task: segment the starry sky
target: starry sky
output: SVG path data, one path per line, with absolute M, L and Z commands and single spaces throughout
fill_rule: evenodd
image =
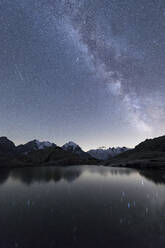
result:
M 165 0 L 45 0 L 0 0 L 0 134 L 5 135 L 11 139 L 17 144 L 26 142 L 35 138 L 42 140 L 48 140 L 61 145 L 70 140 L 76 142 L 85 150 L 102 146 L 127 146 L 132 147 L 144 139 L 165 134 L 165 20 Z

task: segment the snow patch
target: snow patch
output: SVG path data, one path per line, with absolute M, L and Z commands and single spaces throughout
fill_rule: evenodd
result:
M 111 157 L 113 157 L 128 150 L 129 150 L 129 148 L 123 147 L 115 147 L 117 148 L 111 147 L 113 148 L 104 149 L 106 148 L 102 149 L 97 149 L 89 150 L 88 153 L 89 154 L 93 157 L 97 159 L 106 160 L 110 158 Z
M 55 145 L 54 144 L 48 141 L 46 141 L 40 142 L 39 140 L 35 140 L 35 142 L 37 146 L 37 148 L 40 149 L 38 150 L 43 149 L 47 147 L 51 147 Z
M 79 150 L 79 148 L 82 149 L 79 147 L 80 146 L 75 143 L 71 141 L 68 142 L 61 147 L 65 150 L 72 149 L 72 151 L 73 151 L 78 148 Z

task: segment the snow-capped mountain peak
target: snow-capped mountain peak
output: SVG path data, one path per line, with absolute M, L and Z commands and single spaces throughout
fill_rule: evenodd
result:
M 34 140 L 34 141 L 36 144 L 38 149 L 43 149 L 47 147 L 51 147 L 55 145 L 56 144 L 50 143 L 52 142 L 46 141 L 41 142 L 38 140 Z
M 40 142 L 40 141 L 35 139 L 35 140 L 30 141 L 27 143 L 26 144 L 17 146 L 17 151 L 20 153 L 27 154 L 32 151 L 44 149 L 50 147 L 55 147 L 56 145 L 56 144 L 46 141 Z
M 111 147 L 107 149 L 103 148 L 102 150 L 102 148 L 90 150 L 89 149 L 88 154 L 89 154 L 93 157 L 98 159 L 105 160 L 110 159 L 110 158 L 115 156 L 128 150 L 129 150 L 129 148 L 123 147 L 112 147 L 111 149 Z
M 87 153 L 82 150 L 81 147 L 74 142 L 72 141 L 70 141 L 68 142 L 62 146 L 62 148 L 63 150 L 71 152 L 78 155 L 80 158 L 90 158 L 91 156 Z
M 75 151 L 77 149 L 81 149 L 82 150 L 79 145 L 78 145 L 72 141 L 70 141 L 68 142 L 61 147 L 65 150 L 70 150 Z

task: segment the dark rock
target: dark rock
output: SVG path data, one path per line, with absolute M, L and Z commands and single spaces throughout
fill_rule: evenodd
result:
M 165 136 L 164 136 L 152 139 L 148 139 L 136 146 L 133 150 L 127 151 L 105 162 L 105 165 L 116 166 L 130 167 L 139 168 L 164 168 L 165 170 Z

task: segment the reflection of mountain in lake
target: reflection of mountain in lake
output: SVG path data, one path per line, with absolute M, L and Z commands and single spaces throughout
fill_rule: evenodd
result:
M 9 170 L 7 169 L 1 169 L 0 178 L 0 184 L 3 184 L 9 177 L 13 179 L 14 180 L 20 181 L 28 185 L 29 185 L 36 182 L 40 182 L 47 183 L 52 181 L 53 182 L 58 182 L 62 180 L 64 180 L 67 182 L 72 182 L 80 177 L 85 172 L 87 172 L 91 174 L 96 174 L 100 175 L 104 177 L 111 176 L 126 175 L 128 176 L 133 174 L 134 173 L 138 173 L 148 179 L 157 184 L 165 184 L 165 174 L 163 171 L 159 170 L 138 170 L 126 168 L 113 168 L 101 166 L 75 166 L 71 166 L 69 167 L 49 167 L 21 168 Z
M 48 182 L 52 181 L 57 182 L 63 179 L 67 181 L 67 182 L 71 182 L 75 180 L 80 176 L 81 172 L 82 171 L 75 168 L 71 168 L 69 170 L 66 168 L 60 168 L 54 167 L 46 168 L 43 167 L 39 168 L 28 168 L 9 170 L 1 170 L 0 179 L 0 184 L 2 184 L 10 177 L 15 180 L 21 181 L 22 182 L 26 184 L 31 184 L 37 182 Z
M 67 182 L 72 182 L 79 178 L 81 176 L 86 172 L 87 172 L 92 175 L 97 174 L 104 177 L 112 176 L 125 175 L 129 176 L 130 175 L 138 173 L 150 180 L 151 180 L 156 183 L 161 183 L 165 184 L 165 173 L 160 172 L 151 170 L 143 170 L 139 171 L 139 172 L 133 169 L 123 168 L 113 168 L 101 166 L 75 166 L 72 166 L 68 167 L 51 167 L 29 168 L 21 168 L 10 170 L 1 170 L 0 179 L 0 184 L 3 184 L 9 177 L 13 179 L 14 180 L 20 181 L 28 185 L 37 182 L 49 183 L 51 181 L 56 183 L 62 180 L 64 180 Z
M 159 170 L 143 170 L 139 171 L 140 174 L 149 180 L 157 184 L 165 184 L 165 171 Z
M 10 174 L 10 171 L 7 169 L 1 169 L 0 178 L 0 184 L 3 184 L 8 178 Z
M 43 167 L 39 168 L 32 168 L 20 169 L 16 169 L 11 171 L 10 176 L 14 179 L 19 180 L 24 183 L 29 184 L 37 182 L 48 182 L 52 181 L 57 182 L 63 179 L 64 180 L 68 181 L 66 182 L 71 182 L 75 180 L 80 176 L 81 172 L 81 171 L 75 168 L 66 169 L 68 168 L 49 167 L 45 168 L 46 167 Z
M 77 247 L 81 248 L 88 247 L 124 247 L 137 248 L 141 247 L 152 248 L 157 247 L 164 248 L 164 240 L 165 226 L 164 217 L 165 201 L 164 197 L 165 191 L 165 186 L 156 185 L 143 177 L 137 170 L 125 168 L 114 168 L 99 166 L 73 166 L 71 167 L 51 167 L 14 169 L 7 172 L 1 173 L 0 180 L 4 184 L 0 186 L 0 210 L 1 230 L 0 247 L 38 247 L 42 248 L 49 247 Z
M 91 174 L 98 174 L 102 176 L 106 176 L 111 175 L 111 176 L 122 175 L 129 175 L 135 172 L 135 171 L 130 169 L 124 168 L 112 168 L 100 166 L 99 167 L 95 166 L 90 167 L 90 166 L 72 166 L 68 167 L 49 167 L 21 168 L 9 170 L 1 170 L 0 179 L 0 184 L 4 183 L 10 176 L 12 179 L 20 181 L 26 184 L 31 184 L 37 182 L 52 182 L 50 181 L 59 182 L 60 180 L 64 180 L 68 182 L 72 182 L 78 178 L 85 172 L 87 172 Z

